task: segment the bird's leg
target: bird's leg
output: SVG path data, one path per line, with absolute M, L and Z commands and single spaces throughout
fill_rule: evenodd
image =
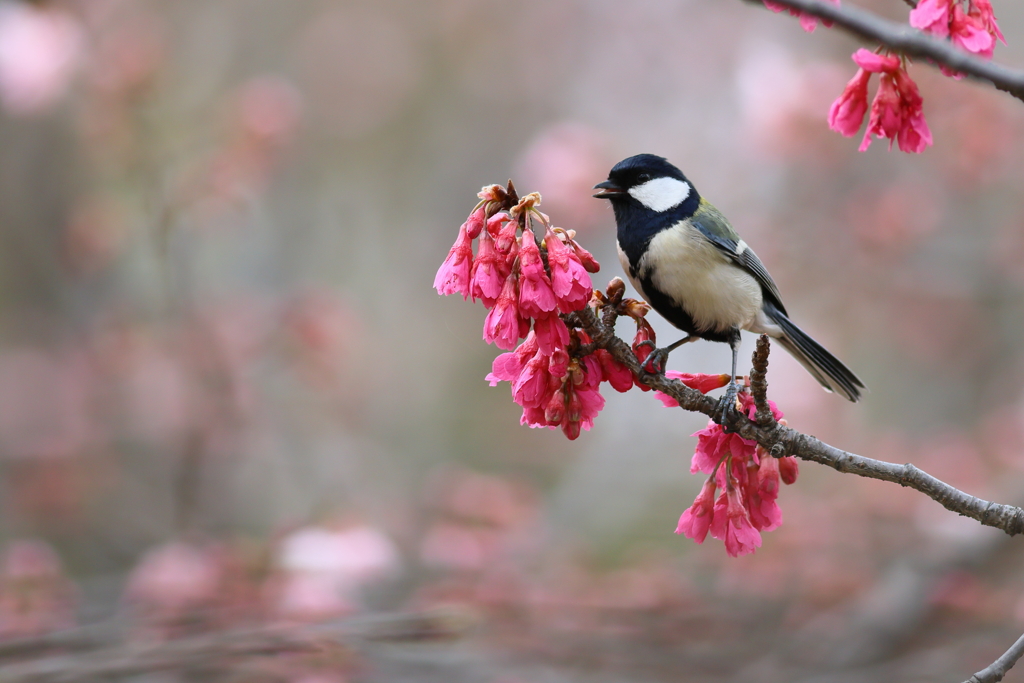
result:
M 689 342 L 698 340 L 699 336 L 690 335 L 664 348 L 655 348 L 641 366 L 643 369 L 654 374 L 663 374 L 664 370 L 664 365 L 670 353 L 677 348 L 682 345 Z M 650 345 L 654 347 L 654 343 L 648 340 L 640 343 L 638 346 Z
M 721 420 L 721 424 L 725 429 L 730 409 L 734 411 L 737 396 L 739 388 L 736 382 L 736 376 L 738 360 L 738 354 L 741 338 L 740 331 L 734 328 L 731 332 L 728 342 L 732 351 L 732 372 L 730 376 L 730 381 L 727 387 L 726 392 L 720 400 L 719 405 Z

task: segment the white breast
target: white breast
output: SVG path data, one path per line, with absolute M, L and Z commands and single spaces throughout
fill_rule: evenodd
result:
M 631 271 L 629 258 L 618 243 L 616 242 L 619 260 L 622 268 L 630 282 L 643 299 L 649 302 L 647 295 L 644 293 L 638 280 L 632 276 Z
M 642 277 L 651 270 L 651 283 L 671 298 L 692 317 L 698 330 L 723 331 L 731 327 L 748 328 L 757 321 L 762 305 L 761 287 L 754 277 L 733 263 L 694 228 L 684 223 L 656 234 L 639 265 L 638 275 Z

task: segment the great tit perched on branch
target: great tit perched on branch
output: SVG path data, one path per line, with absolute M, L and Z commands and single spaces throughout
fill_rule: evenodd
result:
M 597 184 L 595 197 L 610 200 L 617 224 L 617 243 L 620 262 L 636 290 L 662 316 L 689 335 L 668 347 L 654 350 L 647 363 L 660 372 L 669 353 L 682 344 L 699 339 L 728 343 L 732 350 L 732 380 L 723 401 L 723 420 L 738 391 L 735 381 L 741 329 L 771 336 L 796 358 L 822 386 L 856 403 L 865 385 L 850 369 L 790 321 L 776 285 L 760 260 L 715 207 L 702 197 L 679 169 L 660 156 L 642 154 L 625 159 L 612 168 L 607 181 Z

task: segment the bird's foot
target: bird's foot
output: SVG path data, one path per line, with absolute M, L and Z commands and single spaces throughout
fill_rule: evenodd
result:
M 634 346 L 634 354 L 640 348 L 648 346 L 653 349 L 649 356 L 641 363 L 641 369 L 650 374 L 664 374 L 665 368 L 665 363 L 670 353 L 681 345 L 697 340 L 700 338 L 692 334 L 664 348 L 657 348 L 653 340 L 646 340 L 639 343 Z
M 730 413 L 736 411 L 736 402 L 739 388 L 734 379 L 728 385 L 725 393 L 718 402 L 718 408 L 720 419 L 720 424 L 727 432 Z
M 643 347 L 648 346 L 652 348 L 651 352 L 641 364 L 642 370 L 650 374 L 664 374 L 664 369 L 665 363 L 671 350 L 664 348 L 657 348 L 654 342 L 650 340 L 646 340 L 641 342 L 635 347 L 634 352 Z

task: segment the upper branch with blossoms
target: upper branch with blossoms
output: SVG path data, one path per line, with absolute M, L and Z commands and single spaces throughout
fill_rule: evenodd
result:
M 813 31 L 819 20 L 827 26 L 837 25 L 859 36 L 880 43 L 875 53 L 861 48 L 852 57 L 860 68 L 830 109 L 827 122 L 832 129 L 848 137 L 856 135 L 868 110 L 868 83 L 873 73 L 879 73 L 880 79 L 860 151 L 866 150 L 873 135 L 890 139 L 890 148 L 898 140 L 901 151 L 919 153 L 932 144 L 932 136 L 924 117 L 923 99 L 908 72 L 908 59 L 923 58 L 936 64 L 945 75 L 958 80 L 965 75 L 984 80 L 1024 101 L 1024 73 L 990 64 L 997 42 L 1006 43 L 989 0 L 922 0 L 911 5 L 908 25 L 891 22 L 854 7 L 840 6 L 839 0 L 761 0 L 770 9 L 777 12 L 784 11 L 799 17 L 804 30 Z
M 838 6 L 824 0 L 771 0 L 774 4 L 827 21 L 863 39 L 873 42 L 911 58 L 922 59 L 944 66 L 953 72 L 961 73 L 976 79 L 991 83 L 994 87 L 1024 101 L 1024 72 L 991 62 L 991 53 L 979 57 L 959 47 L 953 42 L 944 39 L 948 34 L 938 32 L 933 35 L 909 25 L 888 20 L 856 7 L 846 5 Z M 922 10 L 923 2 L 917 5 L 913 11 Z M 744 0 L 757 5 L 760 0 Z

